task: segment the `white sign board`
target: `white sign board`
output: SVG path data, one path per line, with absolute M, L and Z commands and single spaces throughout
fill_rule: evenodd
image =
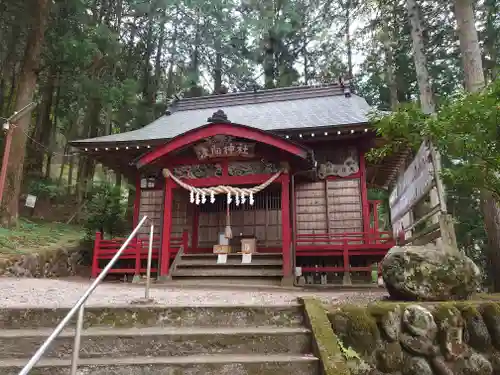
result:
M 26 198 L 25 206 L 30 208 L 34 208 L 36 203 L 37 197 L 33 195 L 29 194 L 28 194 Z
M 250 264 L 252 261 L 252 254 L 250 253 L 245 253 L 243 254 L 242 255 L 242 264 Z
M 403 175 L 399 177 L 394 190 L 390 193 L 389 202 L 391 213 L 391 222 L 393 225 L 401 219 L 405 214 L 409 212 L 414 205 L 430 192 L 434 183 L 434 167 L 432 161 L 430 149 L 427 142 L 423 142 L 415 158 L 405 171 Z
M 227 263 L 227 254 L 218 254 L 217 260 L 217 264 L 223 264 Z

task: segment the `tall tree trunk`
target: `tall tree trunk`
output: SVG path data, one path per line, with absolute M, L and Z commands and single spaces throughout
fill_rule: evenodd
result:
M 463 66 L 464 70 L 465 86 L 466 90 L 470 92 L 475 92 L 484 88 L 485 84 L 481 54 L 475 22 L 472 0 L 455 0 L 455 6 L 454 10 L 457 23 L 458 33 Z M 500 268 L 500 206 L 497 197 L 490 191 L 482 188 L 481 195 L 481 206 L 484 217 L 484 223 L 489 245 L 487 256 L 489 261 L 491 281 L 496 292 L 500 291 L 500 275 L 498 271 Z
M 49 0 L 37 0 L 32 9 L 31 29 L 29 30 L 17 94 L 15 110 L 19 111 L 33 101 L 34 92 L 36 88 L 38 70 L 41 50 L 44 43 L 46 26 L 52 2 Z M 7 172 L 5 191 L 1 208 L 0 219 L 1 224 L 5 226 L 10 226 L 17 223 L 18 215 L 18 205 L 21 188 L 27 138 L 26 134 L 29 130 L 31 117 L 28 113 L 18 121 L 13 131 L 12 139 L 12 143 Z
M 500 72 L 500 67 L 497 63 L 500 54 L 500 50 L 497 43 L 500 39 L 500 29 L 497 25 L 497 18 L 500 13 L 500 3 L 496 0 L 486 0 L 483 5 L 486 9 L 486 21 L 484 33 L 484 47 L 487 63 L 484 67 L 485 73 L 485 78 L 491 81 L 495 80 Z
M 353 79 L 353 66 L 352 55 L 353 55 L 352 51 L 351 28 L 351 15 L 352 1 L 348 0 L 346 4 L 346 22 L 345 26 L 346 30 L 345 29 L 346 41 L 347 57 L 348 73 L 349 79 Z
M 72 193 L 73 176 L 74 166 L 74 155 L 70 155 L 69 158 L 68 180 L 67 190 L 67 194 L 69 197 Z
M 198 97 L 202 95 L 202 89 L 200 83 L 200 55 L 202 24 L 201 19 L 200 12 L 201 11 L 197 10 L 195 25 L 195 34 L 192 48 L 191 53 L 191 57 L 189 66 L 189 70 L 190 88 L 188 96 L 193 97 Z
M 78 203 L 82 203 L 85 196 L 92 183 L 95 169 L 95 161 L 87 157 L 83 157 L 80 165 L 77 184 L 78 184 L 77 193 L 77 197 Z M 102 104 L 100 99 L 95 92 L 94 97 L 90 98 L 87 110 L 87 114 L 85 121 L 88 125 L 89 133 L 89 137 L 96 137 L 98 134 L 100 113 L 102 108 Z
M 382 13 L 382 21 L 383 25 L 382 40 L 384 48 L 386 72 L 386 81 L 389 91 L 390 108 L 394 111 L 396 110 L 399 103 L 398 96 L 398 86 L 394 71 L 394 55 L 393 51 L 394 39 L 394 33 L 391 27 L 390 7 L 386 6 L 386 1 L 382 0 L 378 2 Z
M 61 186 L 65 168 L 66 165 L 68 160 L 68 156 L 67 155 L 69 151 L 69 146 L 67 142 L 63 150 L 63 154 L 64 153 L 61 160 L 61 165 L 59 173 L 58 181 L 58 185 Z
M 264 52 L 263 67 L 265 79 L 265 88 L 274 88 L 275 86 L 276 70 L 274 57 L 275 47 L 273 32 L 269 30 L 267 40 L 265 41 L 264 48 Z
M 216 34 L 215 39 L 215 51 L 216 55 L 214 71 L 214 93 L 216 94 L 220 94 L 222 90 L 222 45 L 220 38 Z
M 482 59 L 477 32 L 475 25 L 475 20 L 472 0 L 456 0 L 454 9 L 457 26 L 457 30 L 459 38 L 462 61 L 464 69 L 465 89 L 470 92 L 475 92 L 480 90 L 485 87 L 484 71 L 483 73 Z
M 174 93 L 174 88 L 175 86 L 173 78 L 174 76 L 174 67 L 176 59 L 175 59 L 177 51 L 176 49 L 177 45 L 178 33 L 178 22 L 174 22 L 174 28 L 171 41 L 171 45 L 169 55 L 170 55 L 169 60 L 169 64 L 167 76 L 167 87 L 166 91 L 167 93 L 167 97 L 170 98 Z M 176 12 L 175 20 L 177 21 L 178 17 L 178 9 Z
M 160 87 L 161 74 L 162 70 L 162 53 L 165 41 L 165 22 L 161 21 L 160 31 L 157 46 L 157 50 L 155 58 L 154 86 L 151 95 L 152 95 L 151 102 L 156 104 L 156 96 Z
M 407 6 L 411 29 L 411 34 L 414 53 L 413 53 L 418 85 L 420 94 L 420 99 L 422 111 L 426 114 L 431 114 L 435 112 L 435 104 L 433 98 L 432 90 L 430 82 L 429 73 L 427 67 L 427 59 L 424 51 L 423 30 L 420 15 L 420 10 L 417 4 L 416 0 L 407 0 Z
M 33 138 L 27 151 L 27 155 L 26 166 L 29 168 L 27 172 L 35 176 L 42 176 L 43 172 L 43 167 L 45 159 L 45 151 L 49 146 L 52 136 L 52 130 L 53 126 L 51 116 L 52 111 L 57 72 L 56 71 L 56 67 L 53 63 L 48 74 L 46 84 L 42 91 L 42 99 L 39 114 L 35 128 L 31 136 Z

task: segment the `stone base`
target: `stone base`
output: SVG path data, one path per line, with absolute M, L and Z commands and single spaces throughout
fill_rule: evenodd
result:
M 299 278 L 298 276 L 297 285 L 300 287 L 302 287 L 306 285 L 306 280 L 304 276 L 300 276 Z
M 164 283 L 162 282 L 167 282 L 172 280 L 172 277 L 169 275 L 161 275 L 157 277 L 157 282 Z
M 139 299 L 138 299 L 131 301 L 131 304 L 138 305 L 148 305 L 156 303 L 154 299 L 152 298 L 141 298 Z
M 136 284 L 140 283 L 142 279 L 140 275 L 134 275 L 133 280 L 132 278 L 132 283 L 135 284 Z
M 351 276 L 350 278 L 350 273 L 348 272 L 344 272 L 343 281 L 343 285 L 352 285 Z
M 281 286 L 284 287 L 291 287 L 295 286 L 294 283 L 294 277 L 292 276 L 285 276 L 287 277 L 283 277 L 281 281 Z

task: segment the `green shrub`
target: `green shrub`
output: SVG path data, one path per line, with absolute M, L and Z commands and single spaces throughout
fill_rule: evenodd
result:
M 47 198 L 51 200 L 57 199 L 65 196 L 66 192 L 65 188 L 57 183 L 51 179 L 40 179 L 36 178 L 38 179 L 33 179 L 28 183 L 27 192 L 40 198 Z
M 105 236 L 110 237 L 122 235 L 125 229 L 125 214 L 127 202 L 122 195 L 120 188 L 108 183 L 102 183 L 93 187 L 89 195 L 89 199 L 86 205 L 87 217 L 86 221 L 84 225 L 87 239 L 93 239 L 96 231 L 100 231 Z

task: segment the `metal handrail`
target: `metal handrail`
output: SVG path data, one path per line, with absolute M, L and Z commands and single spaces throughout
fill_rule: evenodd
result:
M 77 364 L 79 358 L 80 340 L 81 331 L 83 327 L 84 305 L 87 300 L 101 282 L 107 275 L 110 270 L 119 258 L 130 242 L 136 235 L 147 219 L 147 216 L 144 216 L 114 256 L 95 280 L 82 296 L 75 304 L 59 324 L 31 358 L 19 373 L 19 375 L 27 375 L 37 363 L 49 347 L 78 311 L 78 318 L 76 327 L 73 354 L 70 374 L 72 375 L 76 374 Z

